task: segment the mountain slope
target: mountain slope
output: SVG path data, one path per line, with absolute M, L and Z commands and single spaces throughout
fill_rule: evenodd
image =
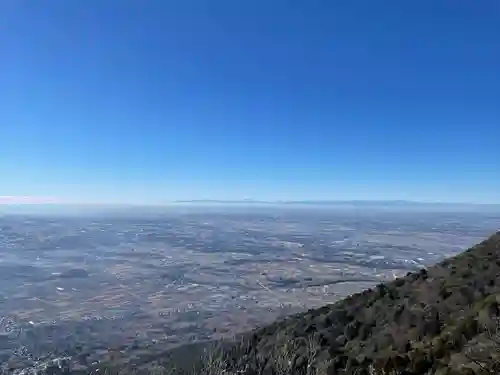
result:
M 283 373 L 304 374 L 312 373 L 341 374 L 399 373 L 406 374 L 499 373 L 496 333 L 498 320 L 500 316 L 500 231 L 486 240 L 454 258 L 448 259 L 435 266 L 351 296 L 337 303 L 290 317 L 255 331 L 230 349 L 221 350 L 218 366 L 232 373 L 265 374 Z

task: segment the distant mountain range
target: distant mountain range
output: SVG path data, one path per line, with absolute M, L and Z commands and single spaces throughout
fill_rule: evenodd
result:
M 360 206 L 413 206 L 494 206 L 500 208 L 500 204 L 475 203 L 447 202 L 424 202 L 404 200 L 257 200 L 253 199 L 233 200 L 222 200 L 203 199 L 199 200 L 177 200 L 172 203 L 208 204 L 270 204 L 293 205 L 337 205 Z
M 382 201 L 364 200 L 259 200 L 252 199 L 230 200 L 201 199 L 203 200 L 180 200 L 165 202 L 158 204 L 68 204 L 64 203 L 50 204 L 0 204 L 0 215 L 15 214 L 44 215 L 78 215 L 115 214 L 126 215 L 132 212 L 137 213 L 152 214 L 161 213 L 171 208 L 186 206 L 199 207 L 256 207 L 290 207 L 333 208 L 348 209 L 352 208 L 369 209 L 423 210 L 452 211 L 474 211 L 500 212 L 500 204 L 454 203 L 445 203 L 423 202 L 400 200 L 386 200 Z

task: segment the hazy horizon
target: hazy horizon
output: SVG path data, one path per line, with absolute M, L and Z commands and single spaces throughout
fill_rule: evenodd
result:
M 246 205 L 263 204 L 281 204 L 285 205 L 290 204 L 302 204 L 306 205 L 313 204 L 323 205 L 336 204 L 378 204 L 382 205 L 386 204 L 391 205 L 407 204 L 412 205 L 459 205 L 482 206 L 500 206 L 500 203 L 461 201 L 436 201 L 389 199 L 321 199 L 303 199 L 291 200 L 283 199 L 271 200 L 247 198 L 241 199 L 221 199 L 201 198 L 189 199 L 167 200 L 156 202 L 143 203 L 139 202 L 109 202 L 105 201 L 97 202 L 96 201 L 82 202 L 74 201 L 46 200 L 36 197 L 23 197 L 18 200 L 14 199 L 4 200 L 0 196 L 0 206 L 104 206 L 166 206 L 171 205 L 194 204 L 206 205 L 207 204 L 242 204 Z
M 284 212 L 294 211 L 305 212 L 323 211 L 328 212 L 350 212 L 360 214 L 392 212 L 429 212 L 443 213 L 450 212 L 491 213 L 496 214 L 500 213 L 500 204 L 480 204 L 457 202 L 452 203 L 446 202 L 385 201 L 331 201 L 327 202 L 315 201 L 302 202 L 298 201 L 269 202 L 261 201 L 184 201 L 159 204 L 115 204 L 95 203 L 81 204 L 75 203 L 25 204 L 0 204 L 0 215 L 39 215 L 43 216 L 60 215 L 80 216 L 109 215 L 127 216 L 132 214 L 157 215 L 183 214 L 190 212 L 196 213 L 213 212 L 257 212 L 270 212 L 277 210 Z

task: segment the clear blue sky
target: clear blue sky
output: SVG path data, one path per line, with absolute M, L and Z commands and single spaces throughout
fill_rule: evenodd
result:
M 0 196 L 56 197 L 70 202 L 118 202 L 153 203 L 177 199 L 397 199 L 500 203 L 500 1 L 445 0 L 391 1 L 197 0 L 69 0 L 23 1 L 5 0 L 0 2 Z

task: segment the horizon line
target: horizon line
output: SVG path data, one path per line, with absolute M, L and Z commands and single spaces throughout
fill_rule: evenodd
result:
M 408 200 L 396 199 L 392 200 L 382 199 L 377 200 L 361 199 L 338 200 L 332 199 L 319 199 L 283 200 L 235 199 L 228 200 L 216 199 L 190 199 L 174 200 L 148 203 L 128 202 L 78 202 L 66 201 L 54 198 L 22 196 L 22 197 L 4 196 L 0 196 L 0 206 L 104 206 L 126 206 L 153 207 L 183 204 L 246 204 L 250 205 L 257 204 L 300 205 L 313 205 L 318 204 L 323 205 L 346 204 L 367 204 L 410 205 L 463 205 L 486 206 L 500 206 L 500 202 L 496 203 L 490 202 L 457 202 Z

